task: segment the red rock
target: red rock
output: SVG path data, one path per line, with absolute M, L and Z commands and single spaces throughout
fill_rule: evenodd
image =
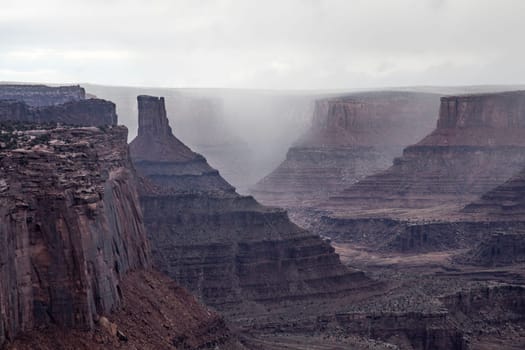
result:
M 260 181 L 253 189 L 252 193 L 265 204 L 284 206 L 288 208 L 307 207 L 316 201 L 325 199 L 368 175 L 388 168 L 394 158 L 400 155 L 403 148 L 419 140 L 435 126 L 434 118 L 439 105 L 438 95 L 402 92 L 370 92 L 317 101 L 311 127 L 289 150 L 285 161 L 279 165 L 277 169 Z

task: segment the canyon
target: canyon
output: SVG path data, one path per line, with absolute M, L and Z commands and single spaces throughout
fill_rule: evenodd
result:
M 284 209 L 262 205 L 255 197 L 242 195 L 206 160 L 174 135 L 163 98 L 139 94 L 137 137 L 127 146 L 128 130 L 118 124 L 115 104 L 93 97 L 35 106 L 24 99 L 0 99 L 0 216 L 0 239 L 6 248 L 0 254 L 0 348 L 5 349 L 204 349 L 396 349 L 419 350 L 516 349 L 525 346 L 525 269 L 523 202 L 525 168 L 521 158 L 525 107 L 523 92 L 510 92 L 442 97 L 436 130 L 432 131 L 437 95 L 396 91 L 355 94 L 319 100 L 312 126 L 296 144 L 303 155 L 292 160 L 301 171 L 288 178 L 289 158 L 267 179 L 288 192 L 274 202 L 288 205 L 294 217 L 308 217 L 306 230 L 292 221 Z M 340 178 L 327 176 L 327 170 L 348 174 Z M 317 193 L 305 184 L 309 181 L 322 187 Z
M 370 281 L 360 272 L 348 269 L 341 264 L 332 247 L 317 236 L 293 224 L 288 218 L 284 210 L 262 206 L 250 196 L 241 196 L 213 169 L 208 165 L 204 157 L 191 151 L 173 135 L 166 114 L 164 99 L 150 96 L 138 96 L 139 122 L 138 136 L 130 143 L 131 156 L 137 171 L 153 183 L 155 187 L 143 188 L 140 194 L 146 228 L 150 234 L 154 263 L 159 268 L 198 296 L 208 304 L 227 314 L 236 312 L 246 315 L 248 310 L 259 309 L 266 303 L 276 303 L 290 299 L 321 298 L 340 294 L 369 285 Z
M 439 95 L 411 92 L 382 91 L 378 92 L 356 93 L 351 95 L 319 100 L 316 103 L 311 126 L 288 151 L 285 160 L 275 170 L 260 181 L 252 189 L 252 194 L 264 204 L 282 206 L 290 210 L 294 217 L 300 214 L 306 208 L 316 206 L 316 202 L 326 199 L 367 176 L 388 168 L 394 158 L 400 155 L 404 147 L 418 141 L 434 127 L 439 100 Z
M 0 258 L 0 348 L 5 349 L 109 349 L 126 347 L 132 349 L 179 348 L 199 348 L 230 344 L 236 349 L 236 341 L 221 317 L 198 303 L 196 299 L 165 276 L 151 270 L 151 253 L 144 226 L 137 188 L 144 182 L 138 177 L 130 161 L 126 127 L 116 126 L 115 105 L 102 100 L 103 109 L 98 109 L 100 101 L 78 100 L 55 105 L 35 107 L 37 112 L 48 116 L 43 123 L 18 119 L 19 115 L 10 116 L 6 113 L 0 124 L 0 214 L 2 218 L 0 228 L 0 241 L 3 247 Z M 66 124 L 85 123 L 97 120 L 109 123 L 97 126 L 66 126 L 56 123 L 57 119 Z M 22 103 L 25 109 L 36 110 Z M 145 329 L 140 323 L 149 324 Z

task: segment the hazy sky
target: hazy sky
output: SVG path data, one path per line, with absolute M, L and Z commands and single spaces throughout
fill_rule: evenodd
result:
M 141 0 L 0 0 L 0 81 L 71 82 L 87 82 L 117 85 L 138 85 L 176 87 L 222 87 L 296 89 L 337 89 L 363 87 L 421 85 L 508 84 L 525 83 L 525 0 Z

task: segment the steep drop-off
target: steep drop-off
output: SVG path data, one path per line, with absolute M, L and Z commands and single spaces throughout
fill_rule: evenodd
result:
M 118 307 L 121 301 L 120 278 L 130 269 L 149 267 L 149 249 L 141 218 L 138 197 L 134 184 L 135 178 L 129 158 L 126 142 L 127 130 L 123 127 L 111 127 L 105 132 L 95 128 L 60 128 L 44 129 L 27 125 L 26 130 L 19 128 L 15 133 L 3 127 L 2 135 L 11 134 L 12 142 L 0 150 L 0 236 L 2 249 L 0 253 L 0 309 L 0 343 L 13 339 L 18 333 L 48 324 L 80 329 L 91 329 L 98 315 L 108 313 Z
M 208 165 L 203 157 L 194 153 L 172 135 L 166 116 L 163 98 L 139 96 L 139 130 L 137 138 L 130 144 L 131 156 L 138 171 L 159 187 L 143 189 L 141 199 L 145 221 L 151 239 L 154 259 L 156 266 L 198 295 L 208 304 L 228 312 L 234 309 L 243 309 L 242 303 L 260 303 L 309 298 L 323 298 L 329 295 L 340 295 L 370 283 L 361 272 L 348 270 L 340 262 L 332 247 L 317 236 L 294 225 L 282 209 L 263 207 L 251 197 L 240 196 Z
M 369 92 L 317 101 L 310 129 L 288 151 L 285 161 L 253 188 L 253 194 L 265 204 L 280 205 L 287 207 L 303 206 L 312 201 L 325 199 L 368 175 L 387 168 L 395 157 L 399 156 L 403 148 L 415 142 L 432 130 L 435 124 L 434 118 L 439 106 L 439 95 L 405 92 Z
M 88 126 L 117 125 L 117 116 L 114 103 L 108 101 L 97 99 L 82 100 L 69 102 L 59 105 L 35 107 L 31 107 L 20 100 L 0 100 L 0 121 L 46 123 L 59 123 L 67 125 Z
M 75 86 L 54 86 L 54 87 L 43 85 L 6 84 L 0 84 L 0 100 L 11 100 L 22 101 L 32 107 L 50 106 L 75 101 L 84 100 L 86 97 L 85 89 L 77 85 Z

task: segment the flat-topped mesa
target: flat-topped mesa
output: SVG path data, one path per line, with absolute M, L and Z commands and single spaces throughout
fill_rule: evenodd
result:
M 316 101 L 314 113 L 310 130 L 296 142 L 296 146 L 371 146 L 375 147 L 386 146 L 398 146 L 402 147 L 418 141 L 422 136 L 431 131 L 434 124 L 434 116 L 438 106 L 438 96 L 433 94 L 402 92 L 377 92 L 363 93 L 342 97 Z
M 62 104 L 67 102 L 83 100 L 86 99 L 86 94 L 85 89 L 77 85 L 73 86 L 57 86 L 10 84 L 0 84 L 0 100 L 4 99 L 22 101 L 32 107 L 38 107 Z
M 303 206 L 312 201 L 325 199 L 368 175 L 388 168 L 394 158 L 401 155 L 403 147 L 416 142 L 433 129 L 439 105 L 439 95 L 403 92 L 370 92 L 316 101 L 311 128 L 290 148 L 283 163 L 254 187 L 252 193 L 265 204 L 280 205 L 292 209 L 294 205 Z
M 22 101 L 10 100 L 0 100 L 0 121 L 44 123 L 59 123 L 67 125 L 90 126 L 117 125 L 118 121 L 115 104 L 109 101 L 98 99 L 83 100 L 67 102 L 62 104 L 36 107 L 31 107 Z
M 139 124 L 138 135 L 130 144 L 131 154 L 136 167 L 142 174 L 148 176 L 158 186 L 178 191 L 221 191 L 234 194 L 235 188 L 228 184 L 220 175 L 218 171 L 209 166 L 205 158 L 191 150 L 173 135 L 166 113 L 164 98 L 141 95 L 137 97 L 139 109 Z
M 525 90 L 499 93 L 442 97 L 439 117 L 436 130 L 417 144 L 420 145 L 445 146 L 514 146 L 525 146 L 525 140 L 522 135 L 525 128 Z
M 139 134 L 130 146 L 132 159 L 138 172 L 157 185 L 158 189 L 142 189 L 141 200 L 145 223 L 150 234 L 154 263 L 161 270 L 192 291 L 208 304 L 244 319 L 254 317 L 249 308 L 255 306 L 254 312 L 264 310 L 260 304 L 297 300 L 314 300 L 343 295 L 351 295 L 350 290 L 370 285 L 370 281 L 360 272 L 347 269 L 339 260 L 332 247 L 318 236 L 302 229 L 292 223 L 284 210 L 262 206 L 252 197 L 240 196 L 234 190 L 224 191 L 225 185 L 230 186 L 216 172 L 211 175 L 203 170 L 210 169 L 204 157 L 196 155 L 172 135 L 159 137 L 160 142 L 144 132 Z M 156 111 L 157 115 L 142 114 L 147 118 L 157 118 L 163 115 L 163 108 L 152 107 L 148 111 Z
M 396 159 L 393 166 L 383 172 L 367 177 L 333 198 L 331 202 L 344 211 L 344 207 L 363 208 L 428 208 L 446 204 L 453 204 L 457 210 L 480 195 L 504 182 L 523 168 L 525 162 L 525 91 L 499 93 L 442 98 L 438 126 L 433 132 L 418 143 L 405 149 L 402 157 Z
M 122 298 L 120 280 L 128 270 L 149 268 L 150 255 L 135 183 L 136 176 L 132 167 L 127 148 L 127 129 L 123 127 L 109 127 L 106 131 L 95 127 L 83 128 L 50 128 L 39 129 L 29 124 L 18 125 L 14 132 L 11 124 L 3 124 L 0 151 L 0 266 L 0 345 L 6 340 L 12 340 L 20 332 L 52 324 L 68 328 L 91 329 L 98 315 L 108 314 L 119 307 Z

